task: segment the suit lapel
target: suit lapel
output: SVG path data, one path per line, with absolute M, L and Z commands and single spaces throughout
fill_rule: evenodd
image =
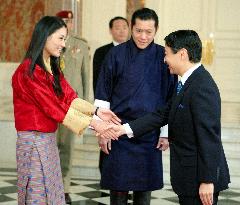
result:
M 197 77 L 198 77 L 199 73 L 203 71 L 204 67 L 202 65 L 196 69 L 189 77 L 185 83 L 183 87 L 183 92 L 187 92 L 186 91 L 191 84 L 196 81 Z
M 189 87 L 192 83 L 197 82 L 197 78 L 200 72 L 202 72 L 204 68 L 203 67 L 202 65 L 194 71 L 189 77 L 185 83 L 183 87 L 180 91 L 178 95 L 177 96 L 176 92 L 174 93 L 172 106 L 171 107 L 171 113 L 169 117 L 169 121 L 171 121 L 173 120 L 175 115 L 178 108 L 181 103 L 182 99 L 183 99 L 186 92 Z
M 169 118 L 169 122 L 172 122 L 174 119 L 175 114 L 180 103 L 184 96 L 184 95 L 183 88 L 179 93 L 177 96 L 176 92 L 174 93 L 173 100 L 170 113 Z

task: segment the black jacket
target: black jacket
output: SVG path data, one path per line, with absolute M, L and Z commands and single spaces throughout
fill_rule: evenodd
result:
M 145 116 L 129 123 L 136 138 L 158 127 L 168 124 L 169 128 L 170 156 L 170 169 L 171 183 L 174 191 L 179 195 L 191 196 L 198 195 L 199 185 L 204 182 L 214 183 L 214 191 L 217 192 L 227 188 L 230 181 L 229 171 L 221 141 L 221 125 L 220 121 L 221 115 L 221 101 L 219 91 L 214 81 L 209 73 L 205 70 L 203 66 L 199 66 L 187 80 L 179 94 L 174 94 L 171 100 L 168 104 L 165 109 L 160 109 L 156 112 Z
M 93 61 L 93 84 L 94 94 L 95 92 L 96 86 L 98 77 L 100 72 L 101 67 L 104 59 L 109 50 L 114 46 L 113 43 L 112 43 L 105 45 L 101 47 L 97 48 L 94 54 Z

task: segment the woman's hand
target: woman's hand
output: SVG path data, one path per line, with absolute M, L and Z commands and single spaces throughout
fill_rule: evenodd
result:
M 112 130 L 112 125 L 116 125 L 105 121 L 103 121 L 92 119 L 91 123 L 90 121 L 90 126 L 94 128 L 95 131 L 100 134 L 102 138 L 116 140 L 118 139 L 118 135 L 116 131 L 115 132 L 113 128 Z
M 123 125 L 118 125 L 111 123 L 107 125 L 107 129 L 102 133 L 98 133 L 98 132 L 96 133 L 97 137 L 104 138 L 104 139 L 108 139 L 108 136 L 114 135 L 114 138 L 119 138 L 121 136 L 126 134 L 126 132 Z

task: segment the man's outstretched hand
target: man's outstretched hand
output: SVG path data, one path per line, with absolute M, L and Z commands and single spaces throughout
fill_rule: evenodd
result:
M 111 122 L 115 124 L 119 125 L 121 124 L 121 120 L 117 117 L 115 113 L 113 113 L 110 109 L 102 108 L 97 108 L 97 113 L 96 113 L 97 115 L 101 120 Z

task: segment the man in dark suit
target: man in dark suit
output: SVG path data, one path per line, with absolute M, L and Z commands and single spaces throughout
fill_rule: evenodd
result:
M 129 25 L 127 19 L 124 18 L 119 16 L 115 16 L 117 17 L 112 18 L 109 23 L 109 31 L 112 37 L 113 41 L 113 42 L 98 48 L 95 52 L 94 54 L 93 61 L 93 88 L 95 94 L 96 87 L 97 81 L 103 61 L 106 55 L 111 48 L 120 44 L 127 41 L 128 40 L 129 32 Z M 99 168 L 101 173 L 102 167 L 102 163 L 104 155 L 102 151 L 100 151 L 99 164 Z
M 181 78 L 176 89 L 176 92 L 166 107 L 136 120 L 123 125 L 120 128 L 119 135 L 126 134 L 130 137 L 139 137 L 158 127 L 168 124 L 169 133 L 170 155 L 170 170 L 171 182 L 173 189 L 178 196 L 180 205 L 208 205 L 217 204 L 219 192 L 227 188 L 230 181 L 229 171 L 221 141 L 221 125 L 220 121 L 221 115 L 221 101 L 218 87 L 209 73 L 200 63 L 202 47 L 201 41 L 197 33 L 191 30 L 179 30 L 168 35 L 165 39 L 165 60 L 168 65 L 171 73 L 179 75 Z M 118 130 L 116 125 L 115 130 Z
M 95 52 L 94 54 L 93 61 L 93 86 L 94 92 L 95 94 L 96 82 L 97 84 L 98 75 L 99 75 L 102 63 L 105 57 L 108 52 L 112 47 L 120 44 L 127 41 L 129 36 L 129 25 L 127 19 L 124 18 L 119 16 L 115 16 L 117 17 L 112 18 L 109 23 L 109 31 L 112 37 L 113 41 L 113 42 L 98 48 Z

